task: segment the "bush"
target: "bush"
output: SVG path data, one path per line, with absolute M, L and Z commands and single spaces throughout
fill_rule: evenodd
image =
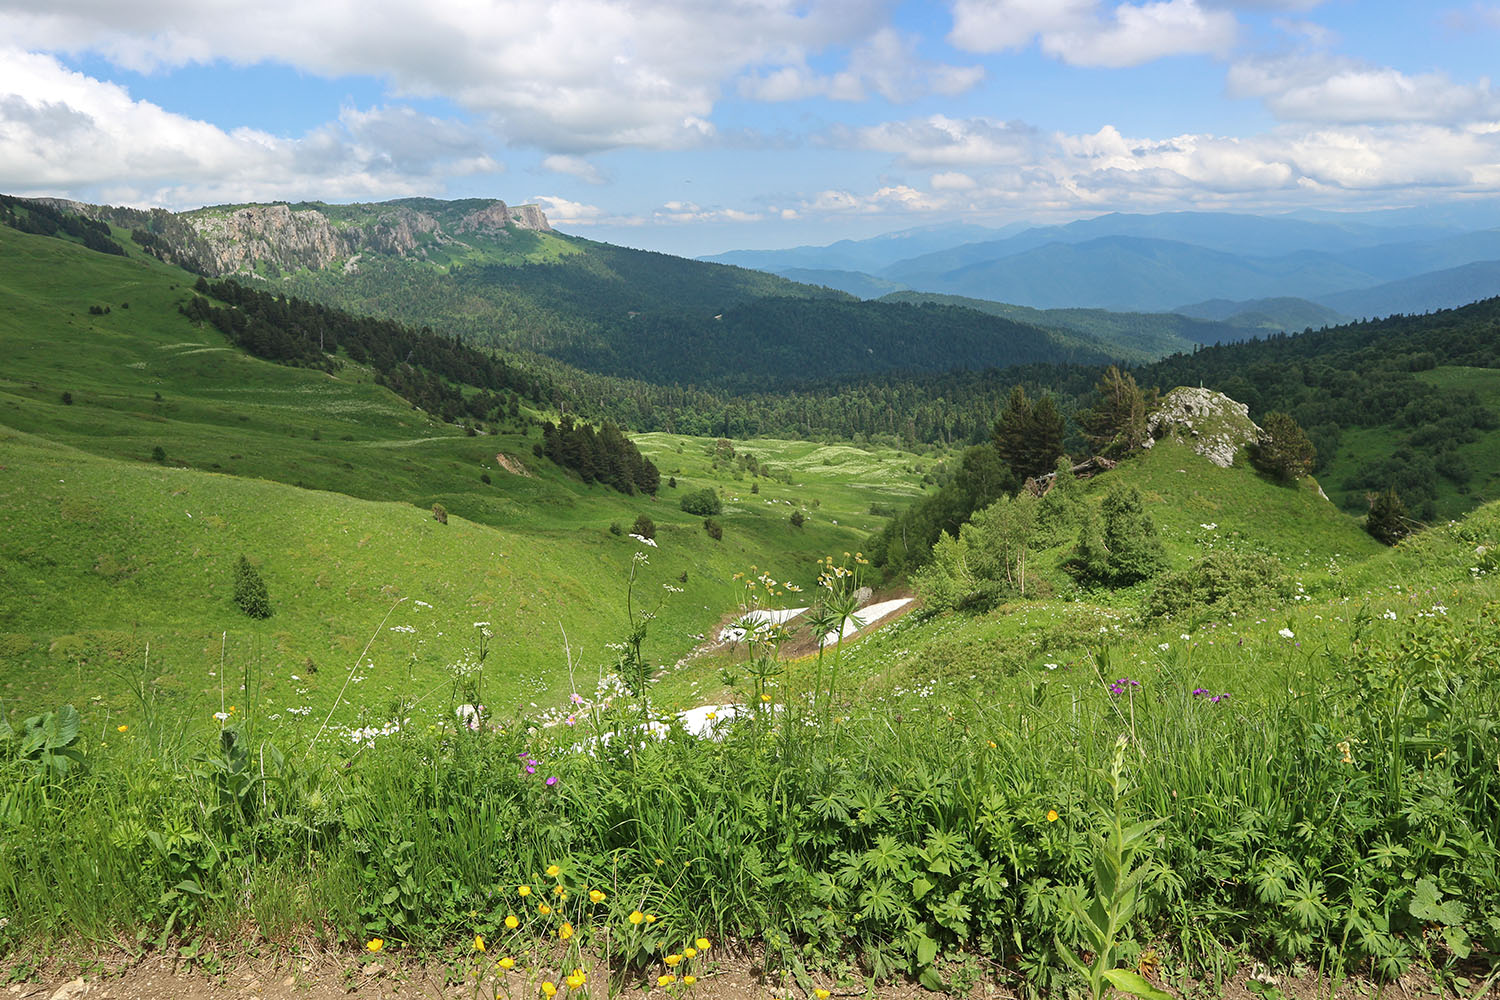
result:
M 643 514 L 638 516 L 635 521 L 632 528 L 632 533 L 646 539 L 654 539 L 655 535 L 655 525 L 652 519 Z
M 73 398 L 70 391 L 64 391 L 61 395 L 61 402 L 65 405 L 73 406 Z
M 1157 583 L 1146 600 L 1147 615 L 1179 617 L 1197 610 L 1212 610 L 1218 613 L 1244 611 L 1279 600 L 1291 599 L 1292 591 L 1278 560 L 1264 554 L 1217 551 L 1204 556 L 1185 569 L 1164 575 Z
M 273 612 L 267 588 L 259 573 L 242 553 L 236 565 L 234 576 L 234 602 L 247 616 L 257 619 L 269 618 Z
M 482 483 L 489 486 L 492 482 L 490 475 L 486 472 L 481 473 L 480 479 Z
M 1411 521 L 1406 506 L 1394 488 L 1388 488 L 1382 492 L 1369 494 L 1368 498 L 1370 506 L 1365 523 L 1365 529 L 1373 537 L 1387 545 L 1394 545 L 1412 532 Z
M 611 535 L 618 536 L 623 535 L 623 530 L 621 526 L 618 522 L 611 522 L 608 529 Z
M 667 484 L 669 488 L 676 489 L 678 486 L 677 481 L 674 476 L 669 476 L 668 482 Z
M 720 522 L 712 518 L 708 518 L 703 521 L 705 531 L 709 537 L 716 541 L 722 540 L 723 534 L 723 528 Z
M 442 524 L 448 524 L 448 514 L 443 504 L 439 503 L 435 503 L 432 508 L 432 518 Z
M 683 496 L 680 502 L 681 509 L 687 513 L 702 517 L 708 517 L 720 514 L 722 510 L 722 504 L 716 493 L 710 488 L 704 488 L 689 493 Z
M 794 510 L 790 517 L 790 524 L 796 528 L 802 528 L 805 523 L 806 519 L 805 515 L 799 510 Z
M 160 464 L 165 462 L 166 458 L 166 453 L 164 447 L 157 445 L 152 449 L 152 460 Z
M 1312 470 L 1316 457 L 1316 450 L 1302 427 L 1288 414 L 1279 411 L 1266 414 L 1257 442 L 1249 449 L 1252 463 L 1258 470 L 1284 483 L 1293 483 Z

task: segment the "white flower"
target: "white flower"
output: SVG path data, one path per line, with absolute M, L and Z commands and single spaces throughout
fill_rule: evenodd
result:
M 490 626 L 490 622 L 486 621 L 472 623 L 474 628 L 486 628 Z
M 1382 618 L 1390 620 L 1397 620 L 1397 613 L 1393 610 L 1387 609 L 1382 616 Z
M 1168 651 L 1170 647 L 1169 642 L 1163 642 L 1158 645 L 1158 649 L 1162 651 Z
M 228 713 L 224 712 L 216 712 L 213 717 L 219 721 L 227 721 L 230 717 Z
M 1289 628 L 1283 627 L 1277 633 L 1284 639 L 1290 640 L 1294 638 L 1294 632 Z

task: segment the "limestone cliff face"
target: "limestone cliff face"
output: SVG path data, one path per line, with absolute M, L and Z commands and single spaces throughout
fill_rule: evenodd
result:
M 350 219 L 345 211 L 331 217 L 315 207 L 296 210 L 285 204 L 252 205 L 225 212 L 199 212 L 183 216 L 195 236 L 193 254 L 197 268 L 211 275 L 251 274 L 270 269 L 282 271 L 320 270 L 334 265 L 352 271 L 351 261 L 363 254 L 424 258 L 430 248 L 450 244 L 465 245 L 464 236 L 506 237 L 511 229 L 553 232 L 542 210 L 533 204 L 511 208 L 498 199 L 455 220 L 447 216 L 452 232 L 447 231 L 437 215 L 398 203 L 355 207 L 370 209 L 367 217 Z M 420 202 L 440 212 L 444 203 Z
M 1226 468 L 1231 466 L 1239 449 L 1258 440 L 1260 429 L 1248 416 L 1248 407 L 1219 392 L 1202 388 L 1178 387 L 1167 393 L 1148 419 L 1146 447 L 1150 447 L 1159 439 L 1171 435 L 1191 445 L 1196 452 L 1215 464 Z

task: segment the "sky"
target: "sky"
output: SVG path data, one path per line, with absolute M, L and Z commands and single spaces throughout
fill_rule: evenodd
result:
M 0 192 L 175 209 L 251 201 L 365 202 L 404 197 L 486 197 L 541 205 L 556 228 L 595 239 L 686 255 L 815 244 L 955 221 L 993 225 L 1059 222 L 1108 212 L 1354 210 L 1452 205 L 1500 192 L 1500 96 L 1488 75 L 1500 67 L 1500 3 L 1427 0 L 957 0 L 925 3 L 865 0 L 0 0 Z

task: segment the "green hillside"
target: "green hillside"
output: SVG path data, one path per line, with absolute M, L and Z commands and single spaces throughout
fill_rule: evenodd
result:
M 728 578 L 752 562 L 776 562 L 789 577 L 810 581 L 815 553 L 846 548 L 877 524 L 871 483 L 881 482 L 882 510 L 915 492 L 925 466 L 909 455 L 781 442 L 756 443 L 757 465 L 715 461 L 699 440 L 658 436 L 641 441 L 664 473 L 660 498 L 627 497 L 580 481 L 531 453 L 540 436 L 525 416 L 491 434 L 470 435 L 412 407 L 347 359 L 335 373 L 270 364 L 234 350 L 214 328 L 191 322 L 176 309 L 191 295 L 190 275 L 144 256 L 106 256 L 66 241 L 0 229 L 0 333 L 10 362 L 0 377 L 0 418 L 7 531 L 0 548 L 10 595 L 1 611 L 7 700 L 57 691 L 73 699 L 102 693 L 119 710 L 124 689 L 115 671 L 140 665 L 147 642 L 164 684 L 184 697 L 198 697 L 218 655 L 213 638 L 227 632 L 244 658 L 307 676 L 297 665 L 310 660 L 324 671 L 309 687 L 308 704 L 331 705 L 327 667 L 346 668 L 398 596 L 408 598 L 390 625 L 432 623 L 422 636 L 385 630 L 371 650 L 430 688 L 470 641 L 469 622 L 495 620 L 511 707 L 567 684 L 563 633 L 596 674 L 623 625 L 625 585 L 638 544 L 624 534 L 642 514 L 656 521 L 658 542 L 639 585 L 664 600 L 647 654 L 669 662 L 693 647 L 734 598 Z M 244 618 L 229 600 L 232 565 L 242 552 L 259 565 L 277 610 L 265 623 Z M 722 542 L 676 504 L 681 492 L 705 487 L 725 492 Z M 668 595 L 662 584 L 682 586 L 686 575 L 692 598 Z M 792 509 L 806 511 L 802 529 L 787 524 Z M 452 515 L 444 526 L 430 515 L 436 503 Z

